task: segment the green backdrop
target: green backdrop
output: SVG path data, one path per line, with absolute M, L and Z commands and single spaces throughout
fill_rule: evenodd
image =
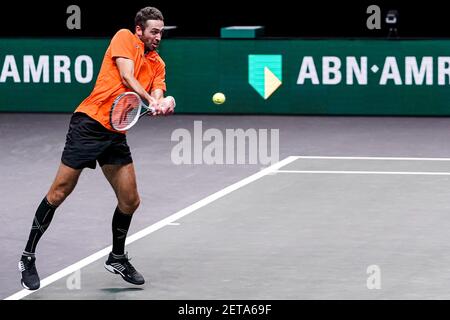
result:
M 450 40 L 318 40 L 284 39 L 238 40 L 224 39 L 164 39 L 159 53 L 166 62 L 168 94 L 177 98 L 177 113 L 220 113 L 275 114 L 356 115 L 450 115 Z M 88 95 L 94 84 L 105 50 L 109 43 L 109 39 L 0 39 L 0 111 L 18 112 L 71 112 Z M 248 55 L 281 55 L 282 84 L 268 99 L 264 99 L 249 83 Z M 339 61 L 342 80 L 335 84 L 324 84 L 323 61 L 327 57 Z M 37 66 L 39 59 L 48 59 L 49 63 L 42 65 L 42 73 L 35 73 L 39 78 L 25 83 L 24 59 L 30 62 L 30 55 L 34 58 L 31 69 Z M 353 84 L 347 83 L 348 59 L 358 62 L 357 70 L 364 69 L 367 76 L 367 83 L 358 83 L 353 75 Z M 70 83 L 66 83 L 64 76 L 60 72 L 60 83 L 55 82 L 55 57 L 70 62 L 66 72 L 70 72 Z M 319 84 L 313 84 L 310 77 L 306 77 L 303 83 L 297 84 L 301 68 L 306 75 L 313 73 L 311 64 L 307 65 L 306 61 L 313 62 Z M 211 99 L 214 92 L 223 92 L 228 99 L 224 105 L 214 105 Z M 77 79 L 87 80 L 88 66 L 83 56 L 88 56 L 92 62 L 92 79 L 86 83 L 80 83 Z M 412 84 L 406 84 L 407 74 L 412 74 L 415 69 Z M 388 79 L 385 85 L 379 83 L 384 74 Z M 395 65 L 398 69 L 397 85 L 392 79 L 396 73 Z M 360 62 L 367 59 L 367 68 L 363 68 Z M 48 82 L 43 81 L 44 73 L 48 73 Z M 406 65 L 406 57 L 411 62 Z M 424 80 L 428 74 L 428 83 Z

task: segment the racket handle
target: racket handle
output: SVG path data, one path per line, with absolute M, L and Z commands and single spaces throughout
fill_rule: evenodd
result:
M 139 117 L 141 117 L 149 113 L 153 113 L 157 110 L 153 107 L 145 106 L 144 104 L 145 110 L 145 111 L 141 113 Z

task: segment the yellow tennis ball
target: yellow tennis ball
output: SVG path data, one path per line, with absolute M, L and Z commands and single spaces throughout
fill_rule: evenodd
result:
M 216 104 L 223 104 L 226 100 L 226 98 L 224 94 L 219 92 L 213 95 L 212 101 Z

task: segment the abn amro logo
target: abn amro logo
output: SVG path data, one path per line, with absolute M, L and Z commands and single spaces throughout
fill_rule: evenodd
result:
M 279 87 L 282 83 L 282 55 L 249 55 L 248 57 L 249 83 L 263 98 L 267 100 Z

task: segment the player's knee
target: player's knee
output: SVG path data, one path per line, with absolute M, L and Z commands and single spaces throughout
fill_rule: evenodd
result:
M 65 200 L 68 195 L 64 191 L 60 189 L 55 189 L 57 190 L 52 190 L 48 193 L 47 198 L 49 202 L 53 205 L 58 206 Z
M 138 195 L 134 195 L 136 196 L 129 197 L 122 202 L 120 206 L 122 208 L 123 208 L 124 213 L 131 214 L 133 214 L 138 208 L 140 204 L 140 199 Z
M 60 185 L 62 186 L 57 186 L 52 188 L 49 192 L 47 196 L 48 201 L 52 204 L 56 206 L 59 206 L 67 197 L 71 192 L 73 189 L 68 186 Z
M 140 200 L 139 196 L 136 196 L 131 203 L 131 207 L 133 208 L 133 211 L 136 211 L 138 208 L 140 204 Z

